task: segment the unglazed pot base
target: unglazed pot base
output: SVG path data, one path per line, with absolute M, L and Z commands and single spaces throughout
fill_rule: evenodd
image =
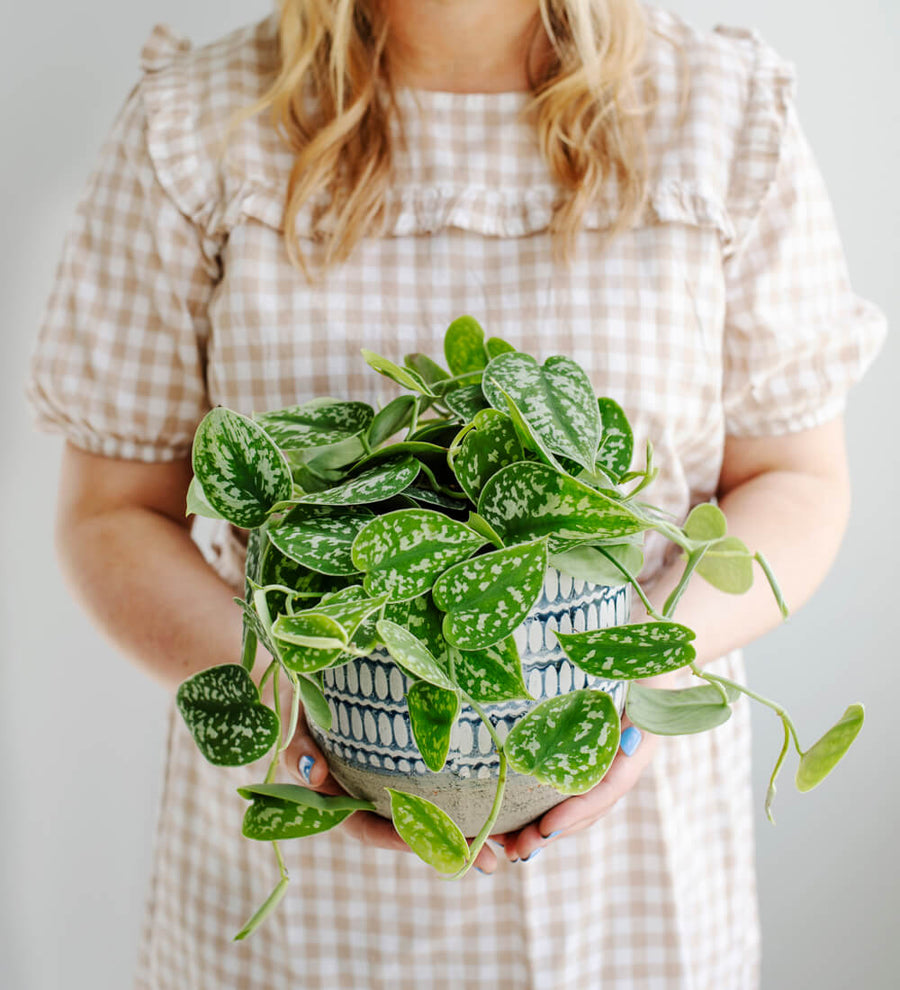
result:
M 494 801 L 497 784 L 497 778 L 484 779 L 462 778 L 443 773 L 426 776 L 415 774 L 404 775 L 359 768 L 332 754 L 329 758 L 329 766 L 334 777 L 352 796 L 374 802 L 378 814 L 390 820 L 390 796 L 384 788 L 389 787 L 430 800 L 448 814 L 469 839 L 477 835 L 487 819 Z M 519 829 L 543 814 L 567 797 L 533 778 L 510 772 L 507 779 L 500 815 L 491 833 L 505 832 Z

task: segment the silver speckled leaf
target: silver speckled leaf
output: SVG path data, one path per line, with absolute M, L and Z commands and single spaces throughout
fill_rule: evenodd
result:
M 602 780 L 616 756 L 620 735 L 620 721 L 617 709 L 610 695 L 602 691 L 585 689 L 550 698 L 529 711 L 510 731 L 505 746 L 510 765 L 517 772 L 529 775 L 565 794 L 581 794 L 589 790 Z
M 461 487 L 475 505 L 486 482 L 504 466 L 523 460 L 524 452 L 518 434 L 510 417 L 494 409 L 485 409 L 475 415 L 472 429 L 465 434 L 456 452 L 452 454 L 451 466 Z
M 351 558 L 351 546 L 357 534 L 373 516 L 370 510 L 357 507 L 340 507 L 305 505 L 296 507 L 282 524 L 268 531 L 268 538 L 284 555 L 316 572 L 334 576 L 355 575 L 358 571 Z
M 249 529 L 262 525 L 274 504 L 290 497 L 292 490 L 291 472 L 283 454 L 261 428 L 249 418 L 223 407 L 218 407 L 209 411 L 198 426 L 193 440 L 192 457 L 193 469 L 209 505 L 224 518 L 238 527 Z
M 444 689 L 424 681 L 415 681 L 408 690 L 407 703 L 413 736 L 423 760 L 428 768 L 434 772 L 439 772 L 444 766 L 449 750 L 451 733 L 461 708 L 459 697 L 456 692 Z
M 684 667 L 695 658 L 696 652 L 691 643 L 696 635 L 688 627 L 672 622 L 660 621 L 620 626 L 570 634 L 556 633 L 556 638 L 569 659 L 587 674 L 598 677 L 620 680 L 646 678 Z
M 398 460 L 391 460 L 376 465 L 337 486 L 318 492 L 305 494 L 294 501 L 298 504 L 343 505 L 363 505 L 385 500 L 400 493 L 416 479 L 420 469 L 418 462 L 410 457 L 404 457 Z
M 441 873 L 455 873 L 465 865 L 469 850 L 465 837 L 458 827 L 446 813 L 428 800 L 390 788 L 385 788 L 390 792 L 392 820 L 398 833 L 417 856 Z
M 322 447 L 336 444 L 365 432 L 371 424 L 375 411 L 365 403 L 353 401 L 314 400 L 309 403 L 284 409 L 255 414 L 254 419 L 281 449 L 298 449 Z

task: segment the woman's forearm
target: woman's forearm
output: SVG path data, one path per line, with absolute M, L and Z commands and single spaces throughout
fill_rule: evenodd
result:
M 241 611 L 232 601 L 234 592 L 205 561 L 186 528 L 165 515 L 142 506 L 125 506 L 82 518 L 57 536 L 61 566 L 73 593 L 115 646 L 172 693 L 181 681 L 200 670 L 216 664 L 239 661 L 241 637 Z

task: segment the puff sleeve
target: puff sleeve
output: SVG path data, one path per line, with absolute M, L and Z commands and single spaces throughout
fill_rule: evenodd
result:
M 122 104 L 81 196 L 65 238 L 31 362 L 26 394 L 37 428 L 60 433 L 78 447 L 101 455 L 146 461 L 172 460 L 189 452 L 195 428 L 209 406 L 205 384 L 205 351 L 209 331 L 207 308 L 218 277 L 217 259 L 204 233 L 178 208 L 161 183 L 147 145 L 147 119 L 140 81 Z
M 723 401 L 727 433 L 736 436 L 780 435 L 817 426 L 841 414 L 849 388 L 860 379 L 880 347 L 886 332 L 885 314 L 873 303 L 856 295 L 850 284 L 845 257 L 829 195 L 814 156 L 798 120 L 790 71 L 772 71 L 772 60 L 758 68 L 732 173 L 730 206 L 739 235 L 736 249 L 724 262 L 726 301 L 723 349 Z

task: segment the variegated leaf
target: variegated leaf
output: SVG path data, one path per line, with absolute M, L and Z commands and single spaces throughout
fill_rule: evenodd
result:
M 449 751 L 451 732 L 460 711 L 460 700 L 456 692 L 444 689 L 424 681 L 415 681 L 408 691 L 407 702 L 413 736 L 423 760 L 428 768 L 437 773 L 443 768 Z
M 649 525 L 629 507 L 546 465 L 534 462 L 520 462 L 503 467 L 487 481 L 479 498 L 478 511 L 508 544 L 546 535 L 559 539 L 597 537 L 601 539 L 616 539 L 647 529 Z
M 620 722 L 617 708 L 610 695 L 602 691 L 585 689 L 550 698 L 531 709 L 511 730 L 505 742 L 505 748 L 511 767 L 518 772 L 529 775 L 565 794 L 583 794 L 602 780 L 616 756 L 620 735 Z
M 426 594 L 406 601 L 386 604 L 384 611 L 384 618 L 405 628 L 422 641 L 441 666 L 445 667 L 446 642 L 443 638 L 442 629 L 443 614 L 437 609 L 430 594 Z
M 430 387 L 436 383 L 450 377 L 448 373 L 429 357 L 421 353 L 411 353 L 404 356 L 404 365 L 413 371 Z
M 259 690 L 247 671 L 240 664 L 224 664 L 203 670 L 181 683 L 176 694 L 176 704 L 201 753 L 210 763 L 220 766 L 236 766 L 248 764 L 262 757 L 278 739 L 279 722 L 275 713 L 260 702 Z
M 192 452 L 193 469 L 209 505 L 224 518 L 238 527 L 249 529 L 262 525 L 274 504 L 290 497 L 292 490 L 291 473 L 283 454 L 261 428 L 249 418 L 221 406 L 209 411 L 198 426 L 194 438 Z
M 444 350 L 446 361 L 452 375 L 456 376 L 481 370 L 487 365 L 488 361 L 484 343 L 484 331 L 475 319 L 470 316 L 462 316 L 452 322 L 445 333 Z
M 450 817 L 433 803 L 423 798 L 386 787 L 390 794 L 392 819 L 396 830 L 414 853 L 440 873 L 455 873 L 465 865 L 469 850 L 465 837 Z
M 593 471 L 601 433 L 600 414 L 592 386 L 581 366 L 566 356 L 549 357 L 541 367 L 532 356 L 518 352 L 507 352 L 493 358 L 485 370 L 482 385 L 486 398 L 495 409 L 507 411 L 506 395 L 510 397 L 531 429 L 553 452 L 572 458 L 589 472 Z
M 370 448 L 375 448 L 393 436 L 405 427 L 411 421 L 412 413 L 417 401 L 414 396 L 402 395 L 393 399 L 377 412 L 369 428 L 367 438 Z
M 352 562 L 358 570 L 365 572 L 364 587 L 370 595 L 388 593 L 392 602 L 418 597 L 429 590 L 438 576 L 451 565 L 468 557 L 485 542 L 483 538 L 465 525 L 437 512 L 425 509 L 409 509 L 375 517 L 360 530 L 352 545 Z
M 412 676 L 449 691 L 456 691 L 455 686 L 441 666 L 422 641 L 406 629 L 388 620 L 382 619 L 377 622 L 378 633 L 391 656 L 400 667 Z
M 321 574 L 313 571 L 282 554 L 270 541 L 266 538 L 261 561 L 259 586 L 278 585 L 290 588 L 305 596 L 322 595 L 332 592 L 346 585 L 347 578 Z M 278 591 L 269 591 L 266 596 L 271 616 L 286 612 L 286 593 Z M 302 607 L 309 607 L 314 598 L 304 597 Z
M 222 520 L 224 517 L 211 506 L 205 496 L 198 478 L 193 475 L 186 496 L 186 510 L 185 515 L 196 515 L 216 520 Z
M 524 452 L 516 430 L 510 418 L 506 415 L 493 409 L 486 409 L 477 413 L 473 422 L 474 428 L 466 432 L 456 452 L 450 455 L 451 465 L 459 484 L 473 502 L 477 504 L 481 490 L 488 480 L 500 469 L 523 459 Z
M 323 811 L 355 811 L 360 810 L 375 811 L 374 803 L 345 794 L 335 795 L 326 795 L 306 787 L 289 783 L 262 783 L 237 787 L 238 794 L 248 800 L 252 800 L 257 797 L 271 797 L 280 799 L 293 804 L 314 808 Z
M 525 686 L 520 657 L 514 640 L 512 636 L 496 644 L 477 651 L 454 651 L 454 678 L 462 690 L 479 704 L 491 704 L 514 700 L 534 700 Z
M 530 610 L 541 592 L 546 569 L 546 541 L 539 540 L 487 553 L 454 565 L 435 582 L 433 596 L 436 606 L 447 613 L 443 622 L 443 633 L 448 642 L 462 650 L 479 650 L 497 643 L 511 635 Z
M 471 421 L 479 411 L 490 407 L 484 395 L 480 383 L 473 383 L 464 385 L 446 393 L 443 400 L 446 406 L 457 416 L 465 422 Z
M 254 419 L 281 449 L 318 448 L 337 444 L 360 435 L 368 430 L 374 415 L 373 409 L 365 403 L 353 401 L 315 400 L 306 404 L 273 411 L 254 414 Z
M 417 372 L 400 366 L 390 360 L 367 349 L 362 349 L 361 353 L 368 364 L 377 371 L 403 387 L 427 396 L 434 395 Z
M 363 508 L 304 505 L 296 507 L 278 527 L 269 529 L 268 538 L 283 554 L 314 571 L 334 576 L 346 576 L 356 574 L 358 570 L 351 559 L 351 546 L 357 534 L 372 517 L 371 511 Z
M 676 690 L 670 690 L 645 687 L 633 680 L 629 685 L 626 707 L 627 715 L 636 726 L 658 735 L 677 735 L 697 733 L 714 728 L 731 718 L 732 709 L 714 685 L 706 685 Z M 738 692 L 730 688 L 725 689 L 732 702 L 737 698 Z
M 485 346 L 489 359 L 491 359 L 502 353 L 514 352 L 516 349 L 513 345 L 499 337 L 494 336 L 487 339 Z
M 683 667 L 693 661 L 696 655 L 692 642 L 696 636 L 691 629 L 673 622 L 659 621 L 600 629 L 570 634 L 555 633 L 560 646 L 572 662 L 589 675 L 610 679 L 627 680 L 650 677 Z
M 289 801 L 282 798 L 265 796 L 252 796 L 252 802 L 245 813 L 241 832 L 246 838 L 261 841 L 268 841 L 303 837 L 328 831 L 340 824 L 354 812 L 350 809 L 326 810 Z
M 272 634 L 280 642 L 311 649 L 316 652 L 342 651 L 348 644 L 349 638 L 342 625 L 335 618 L 312 611 L 304 611 L 290 616 L 280 615 L 272 625 Z M 308 671 L 320 668 L 306 666 L 300 669 Z
M 633 576 L 637 576 L 643 565 L 643 553 L 640 546 L 628 543 L 604 546 L 602 550 L 589 546 L 577 546 L 564 552 L 551 554 L 549 564 L 564 573 L 593 584 L 613 587 L 625 584 L 628 580 L 610 557 L 617 561 Z
M 795 783 L 799 791 L 806 792 L 818 785 L 828 775 L 847 752 L 861 729 L 864 721 L 864 707 L 859 704 L 851 704 L 845 711 L 840 720 L 833 726 L 812 746 L 802 754 L 796 774 Z
M 341 505 L 363 505 L 385 500 L 400 493 L 416 479 L 420 469 L 418 462 L 407 456 L 399 459 L 377 464 L 339 485 L 321 492 L 309 493 L 293 501 L 298 504 Z
M 616 483 L 629 469 L 633 453 L 633 435 L 631 427 L 624 410 L 612 398 L 602 397 L 597 400 L 601 420 L 602 430 L 596 465 Z

